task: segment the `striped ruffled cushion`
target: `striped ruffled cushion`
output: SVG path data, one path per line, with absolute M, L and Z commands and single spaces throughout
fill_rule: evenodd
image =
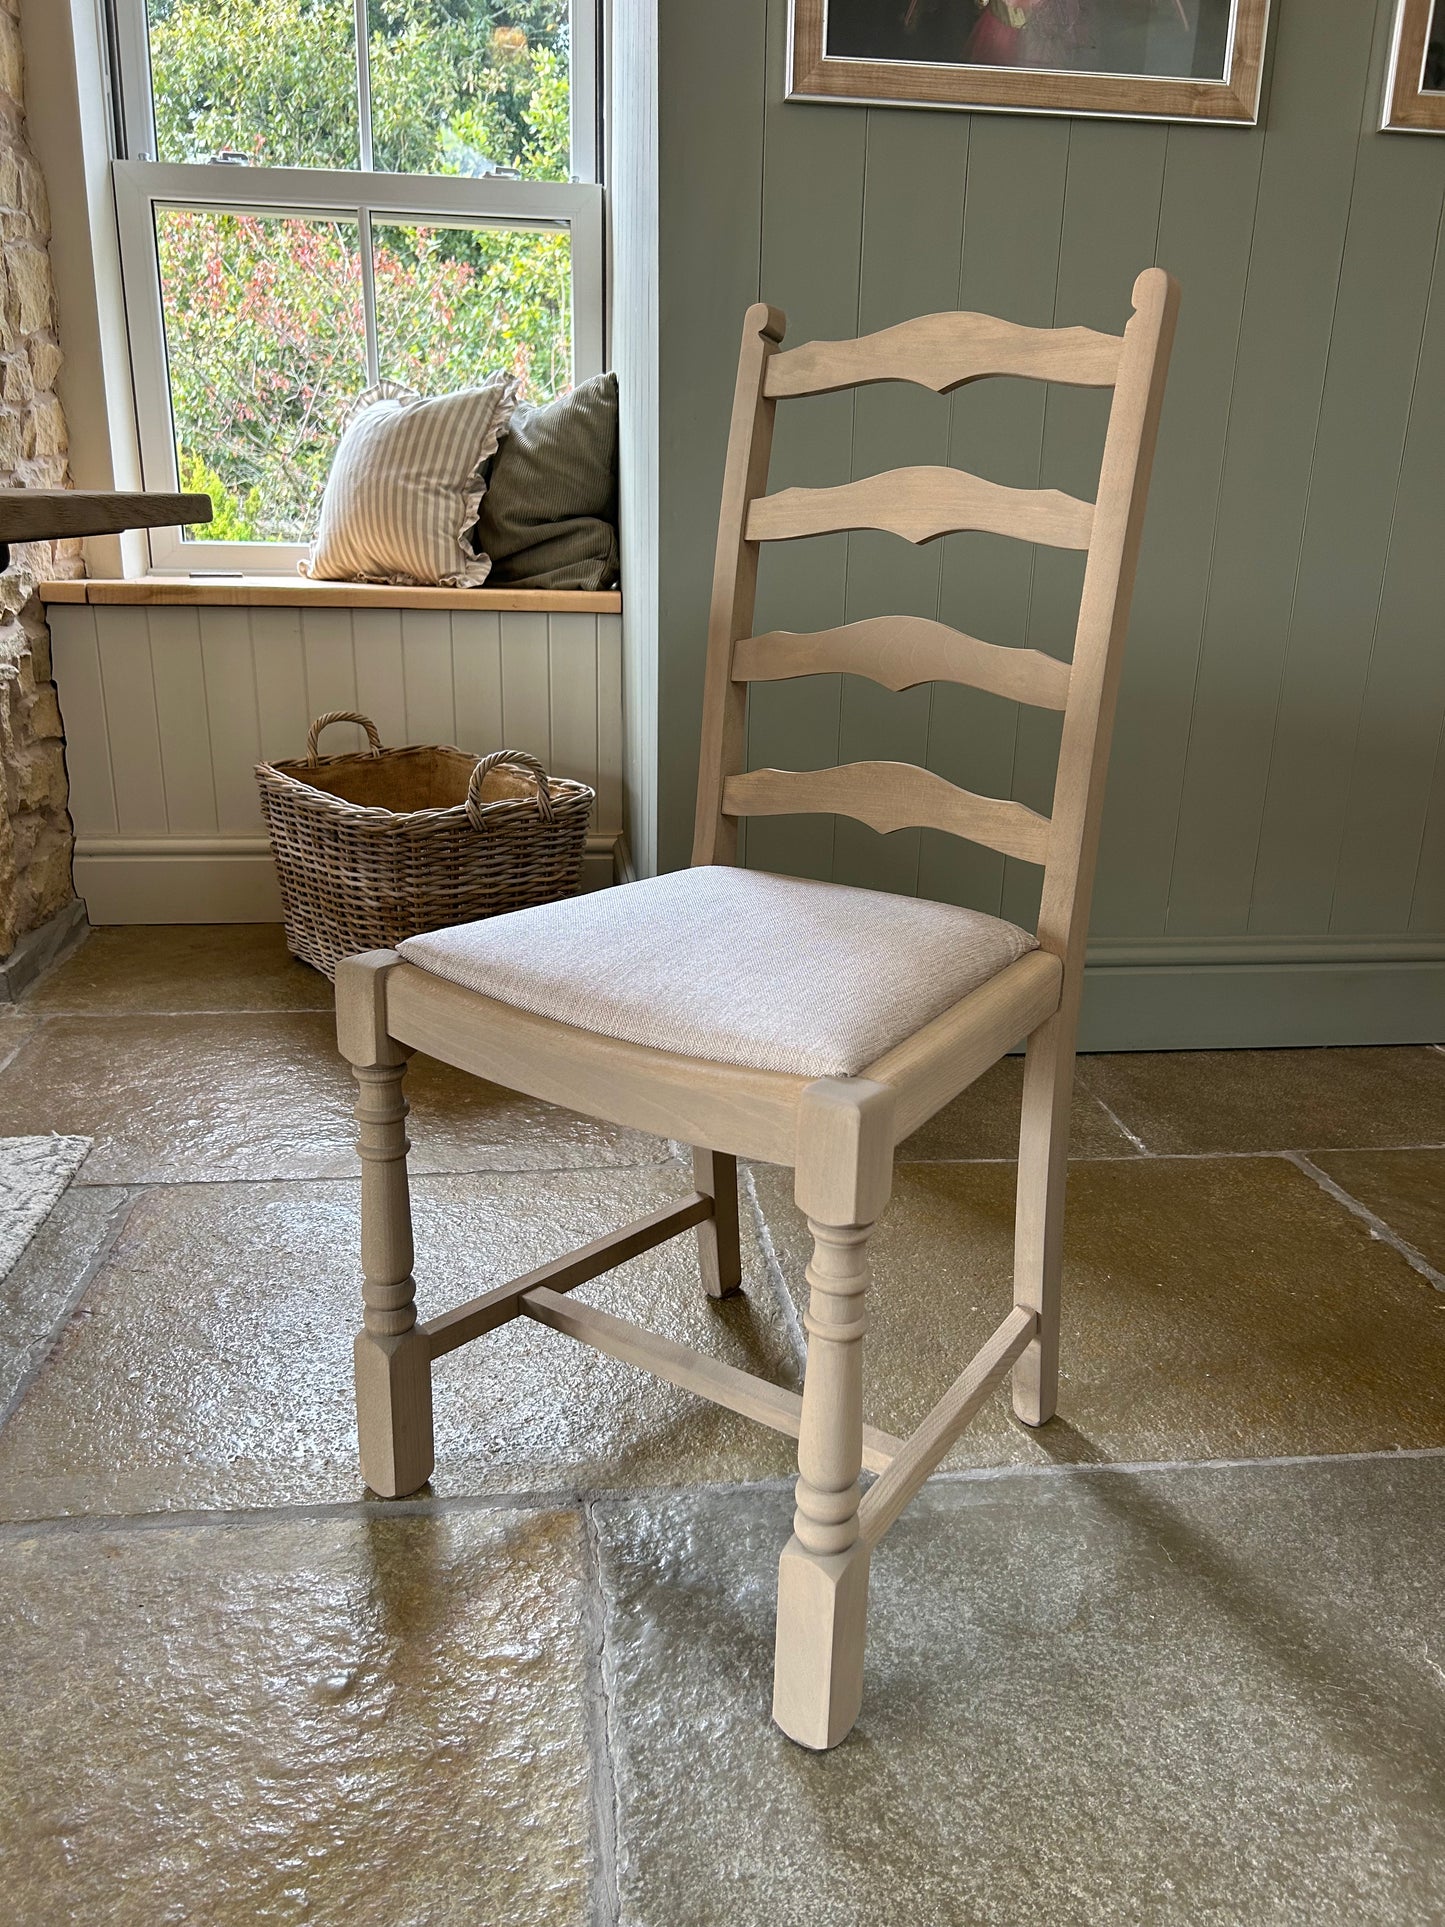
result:
M 474 550 L 471 537 L 485 489 L 482 469 L 495 453 L 516 404 L 516 380 L 500 373 L 479 388 L 428 399 L 394 383 L 383 383 L 360 397 L 344 433 L 326 485 L 316 537 L 302 572 L 316 579 L 377 581 L 422 585 L 481 586 L 489 573 L 490 560 Z

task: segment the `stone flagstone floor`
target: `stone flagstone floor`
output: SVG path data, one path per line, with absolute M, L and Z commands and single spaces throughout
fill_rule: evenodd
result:
M 325 981 L 288 959 L 273 928 L 103 930 L 0 1019 L 0 1134 L 83 1133 L 96 1141 L 77 1182 L 5 1285 L 0 1335 L 0 1883 L 15 1927 L 65 1922 L 690 1927 L 953 1927 L 1437 1923 L 1445 1913 L 1445 1053 L 1436 1048 L 1118 1056 L 1081 1059 L 1069 1197 L 1065 1371 L 1059 1419 L 1029 1435 L 996 1398 L 875 1558 L 866 1704 L 851 1740 L 821 1758 L 792 1747 L 768 1722 L 773 1574 L 789 1520 L 787 1443 L 531 1324 L 514 1324 L 437 1365 L 437 1476 L 415 1501 L 371 1501 L 355 1473 L 348 1353 L 359 1304 L 350 1080 L 334 1052 Z M 420 1301 L 425 1316 L 686 1190 L 676 1146 L 560 1113 L 418 1060 L 411 1078 Z M 894 1201 L 878 1234 L 867 1358 L 869 1418 L 895 1431 L 915 1425 L 1006 1306 L 1019 1062 L 1010 1059 L 903 1148 Z M 804 1240 L 786 1173 L 760 1166 L 745 1181 L 745 1295 L 714 1306 L 697 1286 L 688 1239 L 636 1261 L 584 1295 L 796 1387 Z

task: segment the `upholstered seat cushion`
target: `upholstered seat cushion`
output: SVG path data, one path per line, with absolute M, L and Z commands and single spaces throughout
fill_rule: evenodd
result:
M 695 868 L 408 939 L 399 948 L 407 962 L 514 1007 L 608 1037 L 703 1059 L 813 1077 L 855 1074 L 1036 946 L 1035 937 L 1011 924 L 965 908 L 719 865 Z

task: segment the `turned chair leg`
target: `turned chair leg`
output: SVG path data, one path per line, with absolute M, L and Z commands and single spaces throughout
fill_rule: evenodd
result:
M 1039 1335 L 1019 1357 L 1012 1374 L 1013 1404 L 1018 1419 L 1031 1426 L 1040 1426 L 1054 1416 L 1057 1400 L 1061 1282 L 1061 1251 L 1074 1067 L 1072 1027 L 1061 1012 L 1039 1027 L 1027 1040 L 1016 1200 L 1014 1303 L 1039 1315 Z
M 831 1227 L 809 1219 L 815 1250 L 809 1269 L 808 1352 L 799 1443 L 794 1532 L 780 1559 L 776 1639 L 773 1717 L 784 1732 L 803 1745 L 820 1750 L 836 1745 L 850 1730 L 861 1706 L 870 1554 L 860 1540 L 857 1516 L 862 1462 L 862 1338 L 865 1330 L 864 1297 L 868 1280 L 866 1245 L 873 1226 Z
M 812 1086 L 805 1096 L 800 1127 L 796 1195 L 814 1239 L 813 1259 L 806 1271 L 811 1293 L 805 1323 L 809 1341 L 799 1440 L 794 1532 L 780 1558 L 772 1718 L 791 1739 L 816 1750 L 833 1747 L 848 1734 L 861 1707 L 870 1549 L 861 1539 L 858 1518 L 863 1435 L 862 1366 L 868 1238 L 891 1189 L 893 1094 L 879 1085 L 838 1080 Z
M 342 962 L 336 980 L 339 1044 L 360 1087 L 356 1109 L 361 1163 L 361 1231 L 364 1315 L 354 1346 L 356 1404 L 362 1476 L 379 1497 L 403 1497 L 418 1490 L 429 1478 L 434 1466 L 430 1345 L 418 1325 L 414 1300 L 412 1227 L 406 1159 L 410 1147 L 405 1128 L 408 1109 L 402 1086 L 410 1050 L 391 1039 L 385 1031 L 385 976 L 398 960 L 394 952 L 373 952 Z
M 742 1279 L 736 1161 L 735 1157 L 703 1148 L 693 1148 L 694 1188 L 714 1200 L 714 1216 L 698 1225 L 696 1234 L 701 1278 L 706 1293 L 713 1298 L 725 1298 L 740 1289 Z
M 353 1066 L 360 1089 L 356 1113 L 360 1127 L 359 1148 L 362 1161 L 362 1248 L 364 1323 L 354 1345 L 356 1398 L 361 1465 L 368 1485 L 381 1497 L 404 1497 L 424 1486 L 434 1467 L 430 1351 L 425 1334 L 417 1328 L 413 1276 L 413 1246 L 406 1158 L 410 1146 L 404 1130 L 408 1108 L 402 1089 L 405 1066 Z

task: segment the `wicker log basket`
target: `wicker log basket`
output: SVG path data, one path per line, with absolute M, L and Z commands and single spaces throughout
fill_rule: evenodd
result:
M 478 758 L 452 746 L 383 747 L 373 721 L 353 712 L 328 712 L 312 722 L 306 760 L 258 764 L 256 772 L 283 899 L 287 944 L 292 953 L 333 978 L 338 961 L 357 952 L 392 947 L 408 936 L 574 895 L 578 890 L 594 790 L 577 781 L 549 777 L 539 762 L 523 752 L 503 750 Z M 371 747 L 362 753 L 318 754 L 318 737 L 329 724 L 345 721 L 364 727 Z

